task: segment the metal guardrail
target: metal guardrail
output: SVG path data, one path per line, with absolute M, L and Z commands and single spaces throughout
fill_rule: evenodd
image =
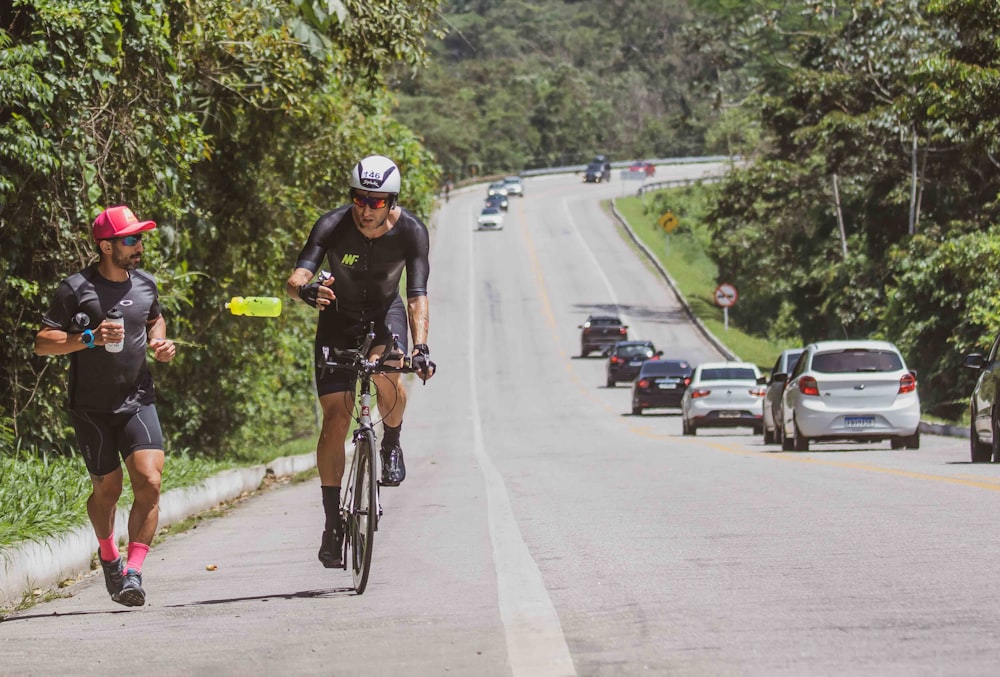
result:
M 722 180 L 722 176 L 707 176 L 698 178 L 676 179 L 650 183 L 645 183 L 637 189 L 636 194 L 640 196 L 647 192 L 668 188 L 697 184 L 712 183 L 718 182 Z
M 627 160 L 610 162 L 611 168 L 627 168 L 639 161 L 649 162 L 656 165 L 698 164 L 714 162 L 727 162 L 741 159 L 728 156 L 703 156 L 699 157 L 654 158 L 643 160 Z M 536 176 L 551 174 L 572 173 L 585 171 L 589 163 L 585 164 L 524 170 L 518 174 L 523 177 Z

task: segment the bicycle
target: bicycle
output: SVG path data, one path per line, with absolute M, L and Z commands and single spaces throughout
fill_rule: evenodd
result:
M 345 481 L 341 499 L 341 511 L 345 524 L 345 536 L 342 546 L 342 558 L 344 570 L 350 561 L 356 593 L 360 595 L 365 591 L 370 573 L 374 535 L 382 512 L 378 495 L 378 468 L 379 458 L 371 412 L 373 375 L 390 373 L 417 373 L 401 350 L 397 335 L 392 335 L 393 347 L 383 352 L 379 359 L 370 362 L 366 357 L 375 338 L 373 321 L 360 348 L 351 350 L 333 349 L 324 346 L 320 369 L 348 371 L 356 375 L 359 383 L 355 413 L 356 427 L 351 438 L 354 450 L 350 470 Z M 402 366 L 385 365 L 386 361 L 402 359 Z

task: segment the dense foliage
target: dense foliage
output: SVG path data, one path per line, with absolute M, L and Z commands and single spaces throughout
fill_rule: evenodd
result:
M 65 398 L 66 359 L 33 356 L 33 337 L 59 280 L 95 259 L 88 226 L 105 205 L 125 203 L 160 226 L 147 244 L 144 266 L 158 277 L 170 336 L 180 343 L 179 356 L 169 365 L 154 364 L 164 429 L 176 446 L 221 456 L 244 443 L 270 444 L 310 427 L 300 414 L 311 409 L 311 318 L 299 307 L 274 321 L 232 317 L 223 302 L 233 295 L 283 295 L 283 282 L 315 217 L 346 200 L 346 177 L 353 161 L 376 151 L 393 156 L 403 169 L 405 205 L 426 216 L 439 169 L 414 133 L 394 120 L 381 73 L 390 63 L 420 64 L 437 0 L 369 3 L 347 0 L 160 1 L 148 0 L 16 0 L 0 9 L 0 386 L 0 442 L 8 451 L 18 444 L 65 452 L 71 439 L 60 411 Z

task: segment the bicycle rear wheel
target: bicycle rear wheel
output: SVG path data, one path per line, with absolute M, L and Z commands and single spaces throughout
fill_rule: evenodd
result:
M 352 516 L 348 536 L 351 546 L 350 559 L 354 583 L 357 594 L 362 594 L 366 588 L 370 573 L 374 534 L 378 519 L 377 480 L 374 475 L 375 461 L 375 444 L 374 435 L 369 432 L 360 436 L 355 447 L 357 473 L 354 478 Z

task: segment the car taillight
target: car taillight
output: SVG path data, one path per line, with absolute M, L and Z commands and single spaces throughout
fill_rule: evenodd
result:
M 762 397 L 766 396 L 766 388 L 761 386 L 757 386 L 749 389 L 749 394 L 753 396 Z
M 624 363 L 624 359 L 620 357 L 616 356 L 612 356 L 610 360 L 612 364 L 619 364 Z
M 624 327 L 620 327 L 619 330 L 619 334 L 624 336 L 625 335 L 627 334 L 627 329 Z
M 699 398 L 707 396 L 711 393 L 711 390 L 703 389 L 699 389 L 691 392 L 692 398 Z
M 659 355 L 655 355 L 648 359 L 655 360 L 659 360 L 660 358 L 660 356 Z
M 799 379 L 799 389 L 802 394 L 808 396 L 819 396 L 819 391 L 816 379 L 810 376 L 804 376 Z
M 916 378 L 911 372 L 902 376 L 900 379 L 898 394 L 902 394 L 916 391 L 917 382 Z
M 649 387 L 650 383 L 651 382 L 647 379 L 640 379 L 637 384 L 638 389 L 639 388 L 643 388 L 644 389 Z
M 584 327 L 582 333 L 586 335 L 587 334 L 590 332 L 590 327 Z
M 685 377 L 683 380 L 683 382 L 685 386 L 686 387 L 690 385 L 691 380 L 689 377 Z

